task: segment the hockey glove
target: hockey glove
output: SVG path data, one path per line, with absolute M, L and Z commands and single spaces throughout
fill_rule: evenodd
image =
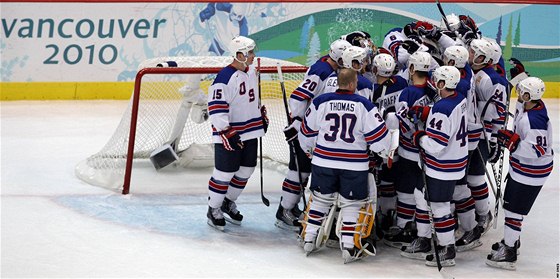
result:
M 415 147 L 420 147 L 420 138 L 427 135 L 427 133 L 423 130 L 419 130 L 415 132 L 414 133 L 412 137 L 412 142 Z
M 509 62 L 512 66 L 512 68 L 510 70 L 510 78 L 512 79 L 514 78 L 521 73 L 525 72 L 525 69 L 523 64 L 518 59 L 514 58 L 510 58 L 509 61 Z
M 408 112 L 408 116 L 413 119 L 418 119 L 424 122 L 426 121 L 430 112 L 430 107 L 426 106 L 413 106 Z
M 511 152 L 514 152 L 517 148 L 519 144 L 520 140 L 520 138 L 518 134 L 512 131 L 508 130 L 498 130 L 497 139 L 498 137 L 498 145 L 505 147 Z
M 229 128 L 220 132 L 219 134 L 223 143 L 225 149 L 229 151 L 241 150 L 243 147 L 243 142 L 242 142 L 238 133 L 230 127 Z
M 266 133 L 268 129 L 269 125 L 269 120 L 267 116 L 267 110 L 265 106 L 263 104 L 260 109 L 262 118 L 262 122 L 264 131 Z
M 441 98 L 437 91 L 437 90 L 432 80 L 430 79 L 426 82 L 426 86 L 424 88 L 424 92 L 434 103 L 440 100 Z
M 297 141 L 298 132 L 296 128 L 292 126 L 288 126 L 283 130 L 284 132 L 285 138 L 288 143 L 290 143 L 296 141 Z
M 420 38 L 416 36 L 410 36 L 409 39 L 406 40 L 401 43 L 401 47 L 405 49 L 409 54 L 413 54 L 415 52 L 419 49 L 422 42 Z
M 490 142 L 490 148 L 488 158 L 488 162 L 492 163 L 490 164 L 494 164 L 497 163 L 502 152 L 502 150 L 496 143 L 492 142 Z
M 368 150 L 369 164 L 370 173 L 372 169 L 373 169 L 381 166 L 383 162 L 383 158 L 376 153 L 370 150 Z
M 423 36 L 431 40 L 438 42 L 442 35 L 441 32 L 436 27 L 429 23 L 428 22 L 418 21 L 416 24 L 416 29 L 419 36 Z

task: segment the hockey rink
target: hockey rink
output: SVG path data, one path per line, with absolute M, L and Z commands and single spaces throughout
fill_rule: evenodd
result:
M 157 173 L 148 161 L 136 164 L 133 173 L 130 195 L 124 196 L 117 192 L 87 184 L 73 174 L 77 163 L 100 150 L 114 132 L 129 101 L 1 101 L 1 278 L 44 277 L 88 278 L 97 277 L 274 277 L 292 278 L 296 277 L 441 278 L 436 268 L 424 266 L 424 262 L 402 258 L 398 250 L 379 243 L 377 256 L 344 265 L 340 250 L 326 248 L 307 257 L 296 243 L 296 234 L 276 228 L 274 223 L 284 175 L 276 170 L 264 169 L 265 196 L 271 200 L 270 208 L 261 203 L 258 167 L 237 204 L 244 217 L 242 226 L 227 224 L 225 233 L 216 231 L 206 224 L 207 182 L 212 172 L 211 168 L 196 169 L 170 168 Z M 499 212 L 498 228 L 490 230 L 482 239 L 484 245 L 473 250 L 457 254 L 455 267 L 445 268 L 454 278 L 558 278 L 560 258 L 560 172 L 558 167 L 560 163 L 560 99 L 547 99 L 546 103 L 555 131 L 553 147 L 556 154 L 554 170 L 523 223 L 520 254 L 515 272 L 488 267 L 484 262 L 492 244 L 500 240 L 503 234 L 503 210 Z

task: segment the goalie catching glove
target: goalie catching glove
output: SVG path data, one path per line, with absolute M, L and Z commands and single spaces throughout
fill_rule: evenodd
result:
M 219 134 L 222 141 L 225 149 L 229 151 L 241 150 L 244 146 L 242 142 L 238 133 L 230 127 L 229 128 L 220 132 Z

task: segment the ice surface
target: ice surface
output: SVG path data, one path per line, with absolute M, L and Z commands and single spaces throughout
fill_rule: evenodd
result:
M 291 277 L 348 277 L 405 278 L 414 277 L 439 278 L 437 269 L 424 266 L 423 262 L 401 258 L 396 250 L 379 243 L 377 256 L 344 266 L 339 249 L 326 249 L 307 257 L 296 243 L 296 234 L 274 227 L 275 213 L 279 200 L 283 175 L 277 171 L 265 170 L 265 193 L 272 205 L 267 208 L 261 202 L 258 170 L 237 202 L 245 217 L 242 226 L 227 225 L 225 234 L 206 226 L 207 182 L 213 170 L 172 168 L 156 173 L 149 162 L 136 164 L 133 173 L 131 195 L 124 196 L 113 191 L 89 185 L 74 176 L 74 167 L 80 161 L 101 149 L 112 134 L 128 101 L 18 101 L 1 103 L 1 277 Z M 457 278 L 518 278 L 557 277 L 559 258 L 559 161 L 556 155 L 554 171 L 523 224 L 521 253 L 516 272 L 488 268 L 484 262 L 492 243 L 501 240 L 503 233 L 503 210 L 499 214 L 500 221 L 497 230 L 492 229 L 483 238 L 484 246 L 457 255 L 455 267 L 448 268 L 448 272 Z M 555 129 L 554 150 L 559 155 L 559 100 L 545 100 Z

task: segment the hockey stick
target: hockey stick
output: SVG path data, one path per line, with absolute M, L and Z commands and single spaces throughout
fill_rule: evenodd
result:
M 449 31 L 451 31 L 451 29 L 445 13 L 444 12 L 441 4 L 439 0 L 436 0 L 436 3 L 439 11 L 442 16 L 442 21 L 443 19 L 444 23 Z
M 431 202 L 429 201 L 428 182 L 427 184 L 425 161 L 425 154 L 424 149 L 420 146 L 418 146 L 419 152 L 419 159 L 422 172 L 422 176 L 426 197 L 425 199 L 427 204 L 428 210 L 428 214 L 430 225 L 432 237 L 432 243 L 434 247 L 434 254 L 436 261 L 437 267 L 440 274 L 444 279 L 454 279 L 445 269 L 444 271 L 439 254 L 437 250 L 437 235 L 435 229 L 435 224 L 433 218 L 433 213 L 431 207 Z M 413 121 L 417 132 L 418 130 L 418 120 L 415 116 Z
M 262 141 L 262 137 L 260 137 L 259 140 L 259 150 L 260 172 L 260 184 L 261 198 L 264 205 L 268 207 L 270 204 L 269 200 L 264 196 L 264 192 L 263 187 L 264 189 L 263 174 L 263 152 Z M 257 64 L 258 86 L 259 108 L 261 108 L 261 83 L 260 58 L 258 58 L 257 60 Z
M 303 199 L 304 205 L 304 211 L 307 204 L 305 194 L 305 186 L 302 180 L 302 176 L 298 160 L 296 148 L 293 142 L 289 142 L 290 151 L 294 157 L 294 162 L 296 166 L 299 181 L 301 189 L 301 194 Z M 281 68 L 280 63 L 277 63 L 277 70 L 283 96 L 283 102 L 287 119 L 288 127 L 292 122 L 290 116 L 288 104 L 286 91 L 282 72 Z

